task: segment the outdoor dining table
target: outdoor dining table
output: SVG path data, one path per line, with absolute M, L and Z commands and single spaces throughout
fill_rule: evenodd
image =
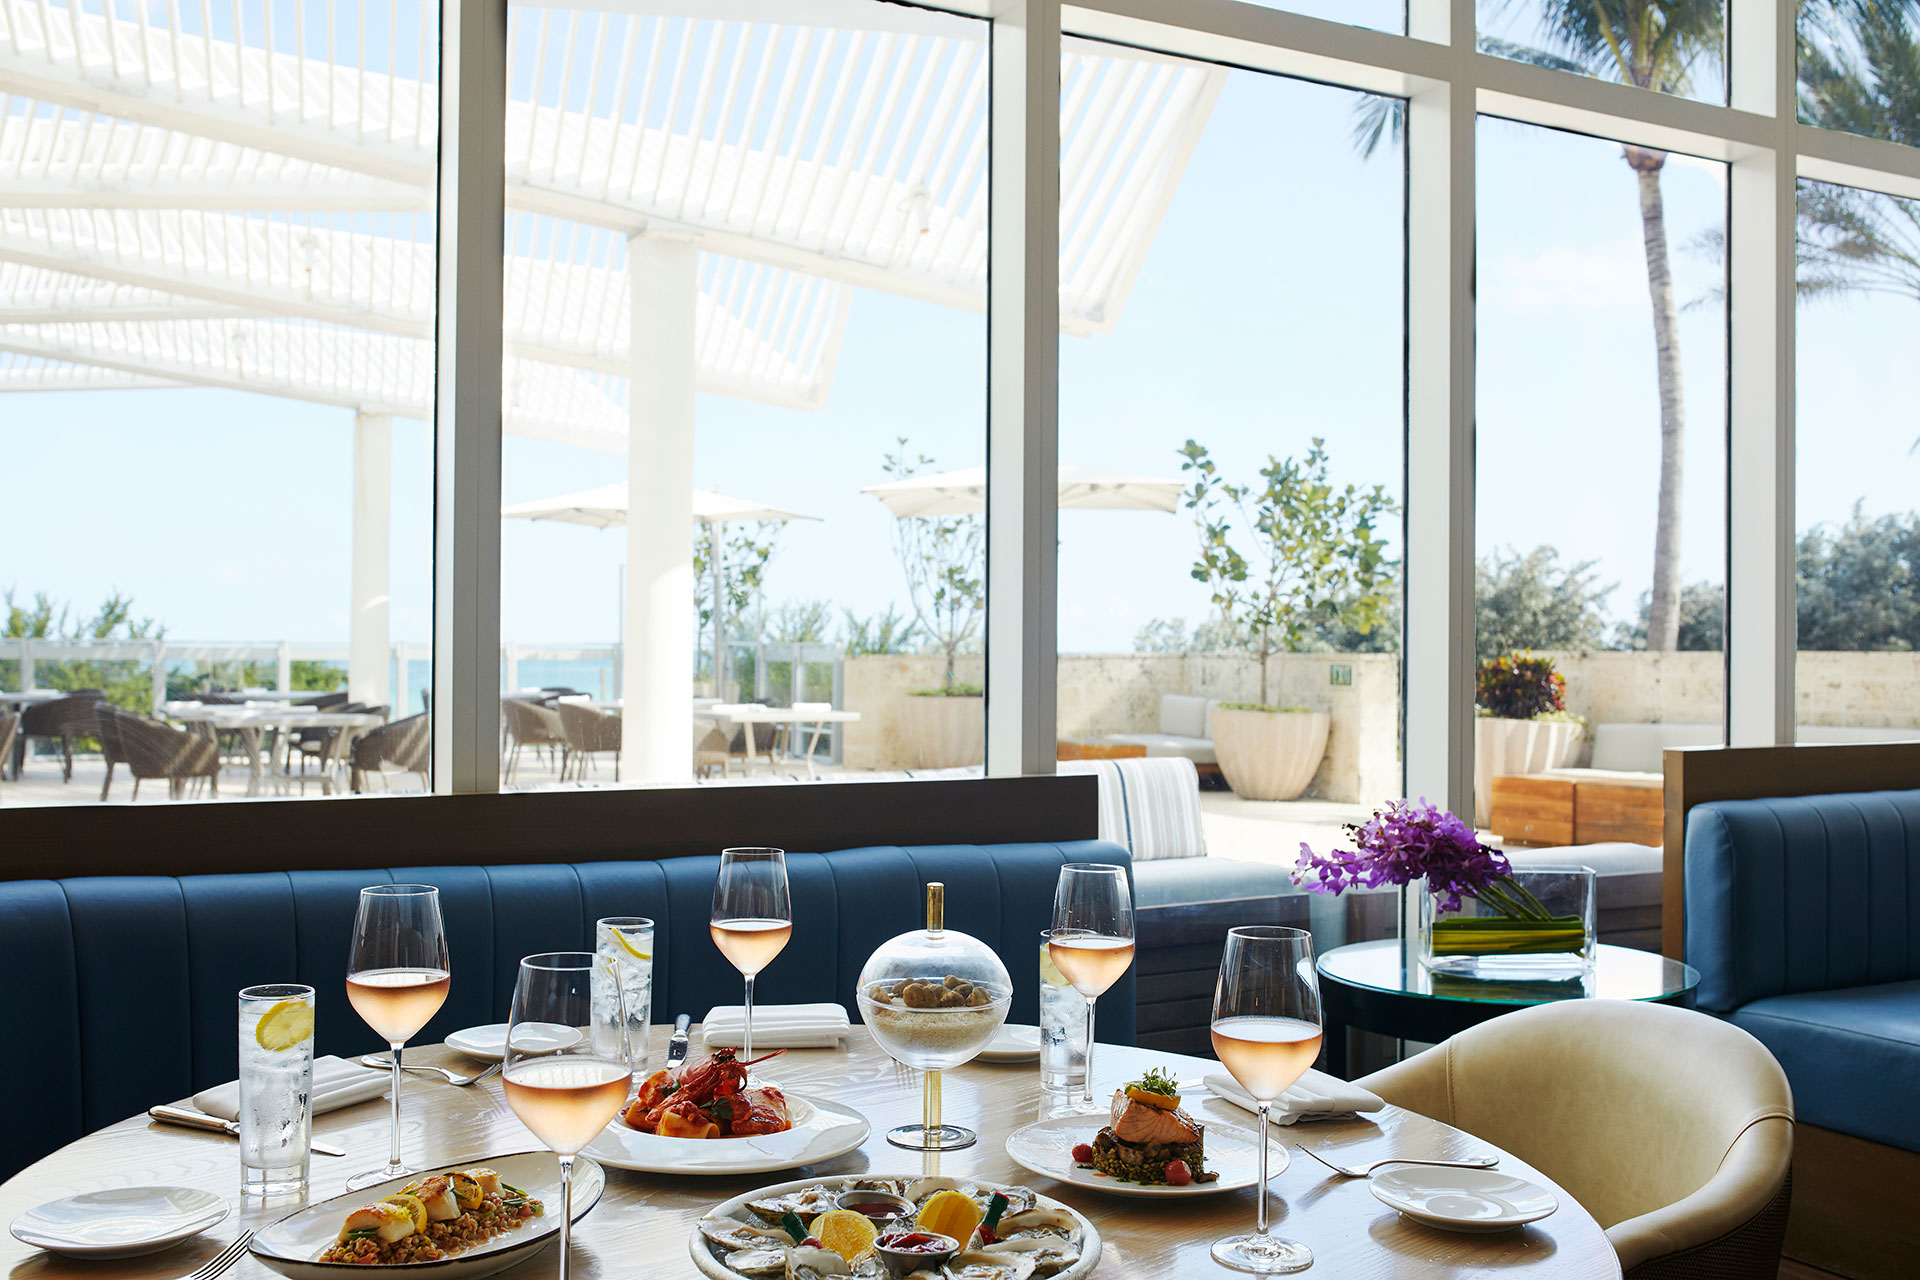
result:
M 235 732 L 248 756 L 249 774 L 247 796 L 258 796 L 269 777 L 276 790 L 285 791 L 290 782 L 291 742 L 294 731 L 307 728 L 337 728 L 343 731 L 323 761 L 317 778 L 325 795 L 332 795 L 331 765 L 343 757 L 352 737 L 387 722 L 376 713 L 321 711 L 293 706 L 253 706 L 176 701 L 162 704 L 162 713 L 179 722 L 205 724 L 217 732 Z M 273 741 L 263 746 L 262 737 L 269 730 L 275 731 Z
M 574 1231 L 573 1267 L 581 1279 L 697 1277 L 687 1244 L 699 1218 L 727 1198 L 800 1176 L 948 1174 L 1026 1185 L 1068 1203 L 1092 1220 L 1104 1242 L 1096 1280 L 1231 1277 L 1207 1253 L 1214 1239 L 1251 1229 L 1256 1211 L 1252 1189 L 1174 1200 L 1121 1198 L 1056 1183 L 1019 1169 L 1004 1152 L 1008 1133 L 1037 1117 L 1041 1097 L 1036 1064 L 972 1064 L 944 1073 L 945 1113 L 979 1130 L 980 1142 L 967 1150 L 922 1157 L 891 1148 L 883 1137 L 890 1127 L 919 1119 L 920 1077 L 892 1062 L 857 1025 L 843 1050 L 793 1050 L 762 1069 L 789 1093 L 834 1099 L 864 1112 L 873 1129 L 860 1150 L 807 1170 L 722 1178 L 609 1170 L 605 1196 Z M 1275 1154 L 1300 1141 L 1344 1164 L 1396 1155 L 1449 1157 L 1498 1153 L 1502 1170 L 1536 1181 L 1556 1194 L 1558 1210 L 1528 1227 L 1497 1234 L 1458 1234 L 1415 1224 L 1372 1197 L 1364 1180 L 1340 1180 L 1303 1155 L 1272 1178 L 1274 1232 L 1309 1244 L 1317 1258 L 1307 1276 L 1424 1278 L 1480 1275 L 1506 1267 L 1567 1280 L 1618 1280 L 1622 1269 L 1603 1231 L 1585 1210 L 1541 1173 L 1493 1145 L 1411 1112 L 1390 1107 L 1370 1118 L 1321 1121 L 1275 1129 Z M 19 1280 L 172 1280 L 213 1256 L 241 1230 L 263 1226 L 293 1208 L 240 1209 L 238 1143 L 222 1136 L 150 1123 L 143 1113 L 86 1136 L 0 1184 L 0 1222 L 55 1197 L 119 1187 L 165 1184 L 205 1189 L 230 1198 L 238 1211 L 209 1233 L 164 1253 L 123 1261 L 75 1263 L 0 1237 L 0 1272 Z M 403 1158 L 420 1168 L 436 1168 L 540 1147 L 505 1103 L 498 1076 L 465 1088 L 426 1078 L 408 1079 L 401 1110 Z M 384 1163 L 387 1150 L 388 1103 L 380 1098 L 315 1117 L 315 1137 L 347 1149 L 345 1158 L 313 1157 L 310 1199 L 340 1195 L 347 1177 Z M 1156 1065 L 1188 1080 L 1219 1064 L 1182 1055 L 1101 1045 L 1097 1081 L 1103 1090 Z M 1187 1099 L 1200 1119 L 1248 1126 L 1250 1114 L 1202 1093 Z M 472 1072 L 480 1064 L 442 1046 L 408 1047 L 407 1059 Z M 555 1253 L 550 1247 L 506 1274 L 526 1280 L 555 1275 Z M 234 1280 L 273 1280 L 274 1274 L 249 1256 L 227 1274 Z M 655 1028 L 655 1066 L 665 1053 L 666 1029 Z M 136 1045 L 125 1069 L 139 1071 Z
M 37 689 L 10 691 L 0 690 L 0 705 L 8 705 L 20 707 L 51 701 L 70 696 L 68 691 L 56 689 Z
M 695 716 L 727 721 L 737 725 L 775 724 L 791 724 L 795 733 L 807 725 L 814 728 L 804 755 L 795 757 L 789 738 L 788 757 L 799 759 L 806 767 L 810 778 L 816 776 L 815 753 L 825 724 L 854 722 L 861 719 L 861 712 L 827 707 L 776 707 L 757 704 L 700 704 L 695 710 Z M 750 776 L 754 762 L 760 757 L 751 731 L 743 735 L 745 751 L 743 771 Z M 770 773 L 774 765 L 771 745 L 765 754 L 765 763 Z

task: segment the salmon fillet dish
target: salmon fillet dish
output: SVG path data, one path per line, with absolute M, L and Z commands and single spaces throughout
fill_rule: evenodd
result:
M 1178 1186 L 1215 1181 L 1219 1175 L 1204 1168 L 1204 1126 L 1182 1109 L 1175 1082 L 1164 1072 L 1155 1070 L 1114 1093 L 1109 1124 L 1098 1132 L 1090 1144 L 1079 1144 L 1072 1154 L 1076 1162 L 1127 1182 Z

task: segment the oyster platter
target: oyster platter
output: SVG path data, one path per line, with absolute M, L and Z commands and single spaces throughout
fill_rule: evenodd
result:
M 696 1266 L 714 1280 L 826 1280 L 840 1276 L 880 1280 L 1077 1280 L 1094 1272 L 1102 1244 L 1094 1225 L 1071 1207 L 1019 1185 L 985 1182 L 974 1178 L 852 1175 L 806 1179 L 765 1187 L 720 1204 L 701 1221 L 689 1244 Z

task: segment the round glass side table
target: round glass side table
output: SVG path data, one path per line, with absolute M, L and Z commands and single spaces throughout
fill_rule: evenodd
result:
M 1323 997 L 1328 1070 L 1344 1079 L 1348 1074 L 1347 1029 L 1358 1029 L 1403 1039 L 1437 1043 L 1470 1026 L 1526 1006 L 1568 999 L 1595 998 L 1642 1000 L 1690 1006 L 1700 975 L 1690 966 L 1655 953 L 1605 944 L 1597 945 L 1594 969 L 1559 981 L 1500 981 L 1432 973 L 1413 955 L 1404 956 L 1399 938 L 1345 945 L 1320 954 L 1317 964 Z

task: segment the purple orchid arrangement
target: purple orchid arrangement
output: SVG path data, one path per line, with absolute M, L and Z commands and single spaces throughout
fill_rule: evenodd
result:
M 1300 862 L 1292 875 L 1296 884 L 1309 884 L 1313 891 L 1336 895 L 1353 886 L 1372 888 L 1408 885 L 1424 878 L 1441 911 L 1459 911 L 1463 897 L 1473 898 L 1500 913 L 1521 918 L 1545 918 L 1547 914 L 1534 897 L 1511 878 L 1512 868 L 1502 851 L 1479 842 L 1472 829 L 1458 817 L 1422 799 L 1394 801 L 1377 810 L 1364 824 L 1346 824 L 1356 849 L 1335 849 L 1322 856 L 1303 841 Z

